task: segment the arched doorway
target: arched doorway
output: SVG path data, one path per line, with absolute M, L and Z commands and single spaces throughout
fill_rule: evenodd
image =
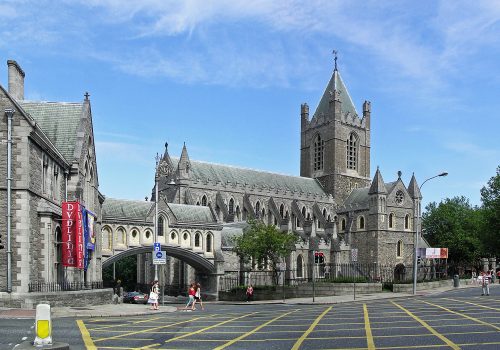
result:
M 397 264 L 394 270 L 394 281 L 395 283 L 405 281 L 406 273 L 406 269 L 404 265 L 402 264 Z

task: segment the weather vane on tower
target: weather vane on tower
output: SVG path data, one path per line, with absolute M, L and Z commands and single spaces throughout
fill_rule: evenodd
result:
M 335 72 L 337 69 L 337 60 L 338 56 L 337 58 L 338 51 L 334 49 L 332 52 L 332 53 L 334 56 L 334 60 L 335 64 L 334 68 Z

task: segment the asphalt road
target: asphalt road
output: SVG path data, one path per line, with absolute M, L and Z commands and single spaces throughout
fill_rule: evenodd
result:
M 481 297 L 479 288 L 455 290 L 432 296 L 328 305 L 258 305 L 254 304 L 236 305 L 208 304 L 205 311 L 164 313 L 126 318 L 54 319 L 54 338 L 58 341 L 70 343 L 72 349 L 281 349 L 489 349 L 500 348 L 500 287 L 491 288 L 491 296 Z M 34 321 L 20 320 L 0 320 L 1 336 L 0 349 L 10 349 L 28 333 L 29 323 Z M 7 337 L 10 344 L 4 342 Z

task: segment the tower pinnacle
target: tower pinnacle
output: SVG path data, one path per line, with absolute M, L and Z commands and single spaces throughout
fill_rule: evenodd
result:
M 337 68 L 337 61 L 338 57 L 337 56 L 338 52 L 337 50 L 333 50 L 332 53 L 334 56 L 334 60 L 335 64 L 334 67 L 334 71 L 335 71 L 339 70 Z

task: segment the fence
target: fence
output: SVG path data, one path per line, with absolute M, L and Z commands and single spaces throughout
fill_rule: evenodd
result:
M 401 264 L 394 266 L 387 266 L 376 264 L 346 263 L 348 264 L 321 264 L 305 265 L 301 268 L 297 269 L 288 269 L 284 271 L 257 270 L 247 271 L 226 271 L 226 274 L 219 279 L 219 291 L 227 291 L 250 284 L 254 286 L 269 286 L 280 285 L 293 286 L 314 281 L 319 282 L 331 283 L 340 282 L 354 282 L 411 283 L 413 280 L 413 266 L 407 267 Z M 419 282 L 426 281 L 433 281 L 447 278 L 446 265 L 425 266 L 419 266 L 417 272 L 417 279 Z
M 95 289 L 104 289 L 102 280 L 97 282 L 61 282 L 63 283 L 51 282 L 48 283 L 44 282 L 35 282 L 29 283 L 29 292 L 46 292 L 69 291 L 73 291 Z

